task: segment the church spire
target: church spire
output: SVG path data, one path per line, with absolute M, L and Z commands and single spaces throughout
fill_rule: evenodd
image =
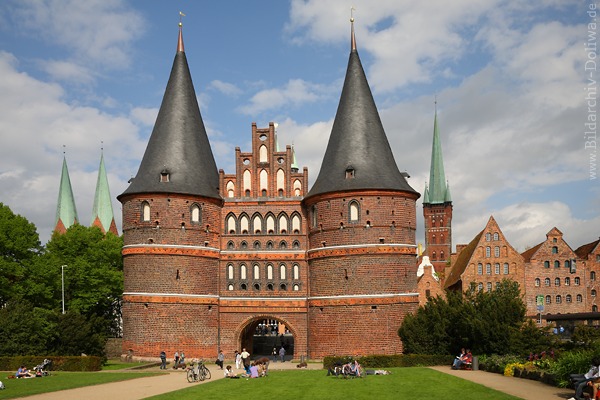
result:
M 397 190 L 415 193 L 399 170 L 395 160 L 382 124 L 356 48 L 353 27 L 354 19 L 351 17 L 351 50 L 344 84 L 328 144 L 319 174 L 307 197 L 326 193 L 370 189 Z
M 97 226 L 101 229 L 103 233 L 110 232 L 116 235 L 118 235 L 117 227 L 116 226 L 110 193 L 107 175 L 104 162 L 103 153 L 102 149 L 98 174 L 92 214 L 91 226 Z
M 197 99 L 185 53 L 180 24 L 179 31 L 178 46 L 170 76 L 155 124 L 138 172 L 125 192 L 117 198 L 131 194 L 150 193 L 174 193 L 203 196 L 220 199 L 218 172 L 198 104 Z
M 441 142 L 439 132 L 437 116 L 437 110 L 436 108 L 434 119 L 434 124 L 430 171 L 427 203 L 432 204 L 438 204 L 447 202 L 450 197 L 450 195 L 445 176 L 443 161 Z
M 66 155 L 63 154 L 63 161 L 60 185 L 57 204 L 55 226 L 54 232 L 65 233 L 67 229 L 78 222 L 77 212 L 69 174 L 66 159 Z

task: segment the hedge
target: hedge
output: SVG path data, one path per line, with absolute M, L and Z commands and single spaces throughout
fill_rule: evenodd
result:
M 50 369 L 52 371 L 100 371 L 104 360 L 102 357 L 92 356 L 53 356 L 49 357 L 37 356 L 15 356 L 13 357 L 0 357 L 0 370 L 5 371 L 17 371 L 18 368 L 23 365 L 32 371 L 35 366 L 42 364 L 44 359 L 48 357 L 52 362 Z

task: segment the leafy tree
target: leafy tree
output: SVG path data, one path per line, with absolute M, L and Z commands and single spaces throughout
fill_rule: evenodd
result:
M 47 244 L 47 254 L 44 261 L 51 266 L 58 287 L 56 298 L 62 293 L 60 265 L 66 265 L 64 276 L 65 306 L 67 310 L 74 311 L 81 314 L 91 321 L 99 322 L 93 316 L 100 316 L 103 320 L 103 325 L 109 335 L 117 335 L 120 331 L 120 307 L 123 290 L 123 279 L 121 251 L 123 245 L 122 238 L 109 233 L 104 235 L 98 227 L 86 227 L 79 225 L 74 225 L 61 235 L 54 234 Z
M 520 354 L 525 349 L 547 345 L 543 338 L 545 332 L 530 324 L 524 324 L 526 308 L 521 296 L 518 283 L 510 280 L 504 280 L 492 291 L 449 292 L 446 299 L 439 297 L 431 300 L 425 305 L 419 308 L 415 314 L 406 316 L 398 332 L 403 342 L 405 353 L 438 354 L 453 354 L 458 352 L 461 347 L 470 348 L 480 354 L 508 354 L 514 352 Z
M 25 218 L 12 212 L 8 206 L 0 202 L 0 307 L 5 306 L 8 301 L 16 297 L 20 297 L 22 281 L 32 272 L 29 270 L 34 258 L 35 260 L 42 250 L 35 225 L 31 223 Z
M 51 346 L 53 354 L 69 356 L 78 356 L 83 353 L 89 355 L 104 356 L 104 344 L 106 341 L 106 321 L 101 317 L 92 316 L 87 319 L 82 315 L 74 311 L 70 311 L 64 314 L 58 314 L 56 326 L 58 334 L 54 336 Z
M 56 325 L 53 321 L 53 311 L 45 309 L 34 307 L 28 302 L 23 300 L 13 300 L 6 304 L 6 306 L 0 309 L 0 350 L 0 354 L 7 355 L 45 355 L 51 347 L 51 343 L 56 332 Z

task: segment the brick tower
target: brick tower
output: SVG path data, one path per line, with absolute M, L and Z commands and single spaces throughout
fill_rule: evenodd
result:
M 177 49 L 170 76 L 156 121 L 138 172 L 128 188 L 118 198 L 122 204 L 124 245 L 123 350 L 134 355 L 155 356 L 162 350 L 172 352 L 182 349 L 193 355 L 216 354 L 219 335 L 218 325 L 219 261 L 219 234 L 221 227 L 221 210 L 223 202 L 219 192 L 219 176 L 200 112 L 185 53 L 180 23 Z
M 443 158 L 436 111 L 434 121 L 430 174 L 429 185 L 425 187 L 423 202 L 423 209 L 425 232 L 425 251 L 434 267 L 437 272 L 444 275 L 451 254 L 452 246 L 451 226 L 452 216 L 452 203 L 449 186 L 447 184 L 444 171 Z
M 332 354 L 393 354 L 403 351 L 397 331 L 405 315 L 417 308 L 415 231 L 416 227 L 416 204 L 419 194 L 411 188 L 398 168 L 387 139 L 357 51 L 352 19 L 351 50 L 343 89 L 326 151 L 318 177 L 304 201 L 309 217 L 308 245 L 309 283 L 308 342 L 312 358 Z

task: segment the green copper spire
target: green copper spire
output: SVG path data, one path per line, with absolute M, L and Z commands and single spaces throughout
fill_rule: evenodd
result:
M 114 220 L 114 216 L 107 176 L 102 152 L 101 156 L 93 207 L 91 224 L 98 227 L 105 233 L 109 231 L 118 234 Z
M 63 161 L 60 185 L 57 204 L 55 226 L 55 231 L 62 233 L 66 232 L 67 229 L 74 224 L 78 223 L 78 218 L 71 184 L 66 161 L 66 157 L 63 157 Z
M 429 191 L 427 183 L 426 182 L 424 191 L 423 202 L 424 204 L 428 204 L 429 202 Z
M 292 147 L 292 159 L 291 170 L 294 172 L 298 172 L 299 168 L 298 165 L 294 148 L 293 144 Z
M 446 180 L 444 171 L 442 151 L 437 120 L 437 112 L 436 110 L 434 121 L 434 126 L 431 161 L 430 174 L 427 203 L 424 200 L 424 204 L 439 204 L 446 202 L 446 198 L 449 194 L 446 187 Z

